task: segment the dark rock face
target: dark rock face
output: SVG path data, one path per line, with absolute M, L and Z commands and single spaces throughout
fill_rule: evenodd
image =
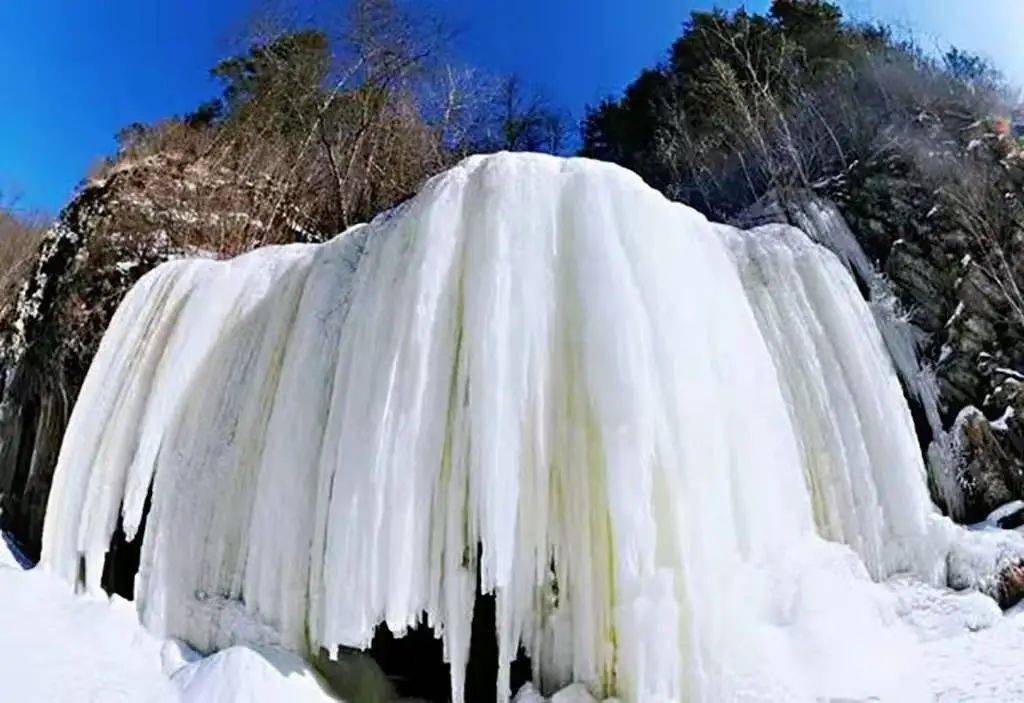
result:
M 1019 290 L 1024 286 L 1024 234 L 1006 217 L 986 231 L 984 223 L 969 236 L 951 209 L 955 205 L 940 188 L 928 188 L 927 164 L 916 164 L 897 156 L 853 173 L 841 192 L 832 194 L 863 248 L 890 283 L 907 317 L 924 335 L 922 362 L 934 375 L 942 424 L 949 437 L 935 437 L 930 428 L 919 428 L 924 450 L 931 439 L 940 439 L 959 461 L 954 478 L 963 492 L 961 505 L 953 505 L 932 481 L 936 503 L 958 521 L 975 522 L 1008 501 L 1024 497 L 1024 434 L 1021 427 L 1024 398 L 1020 393 L 1024 379 L 1024 321 Z M 1006 177 L 992 185 L 1010 213 L 1020 198 L 1024 165 L 1018 148 L 989 134 L 978 133 L 959 160 L 988 159 Z M 989 240 L 1006 256 L 996 264 L 990 255 Z
M 86 184 L 46 234 L 33 269 L 9 315 L 0 321 L 0 526 L 12 536 L 31 559 L 39 557 L 44 513 L 63 434 L 82 383 L 103 334 L 123 297 L 139 278 L 160 263 L 182 255 L 216 256 L 272 242 L 320 240 L 319 233 L 284 200 L 279 221 L 263 223 L 246 220 L 241 225 L 224 215 L 218 223 L 215 213 L 244 212 L 245 203 L 267 196 L 267 186 L 233 178 L 231 174 L 182 155 L 162 154 L 134 163 L 119 163 L 105 179 Z
M 929 256 L 919 247 L 909 244 L 895 246 L 887 264 L 887 274 L 910 309 L 913 320 L 931 339 L 924 351 L 925 362 L 934 370 L 939 391 L 940 409 L 960 458 L 958 481 L 964 491 L 964 503 L 959 511 L 944 505 L 954 518 L 968 522 L 977 521 L 1004 503 L 1023 497 L 1024 440 L 1018 415 L 1024 408 L 1019 372 L 1024 354 L 1024 345 L 1005 296 L 986 271 L 961 249 L 962 241 L 955 232 L 948 237 L 939 234 L 938 253 Z
M 940 332 L 951 313 L 949 306 L 950 302 L 944 293 L 949 286 L 948 275 L 928 257 L 920 244 L 913 243 L 901 239 L 894 243 L 890 252 L 885 273 L 894 286 L 901 294 L 901 299 L 913 301 L 909 311 L 911 321 L 926 334 L 933 335 Z
M 25 283 L 11 319 L 3 320 L 0 355 L 4 372 L 0 406 L 0 492 L 3 506 L 2 527 L 13 534 L 29 557 L 37 558 L 41 544 L 43 515 L 62 437 L 75 399 L 103 332 L 121 298 L 142 274 L 170 256 L 171 250 L 160 239 L 118 235 L 116 231 L 121 209 L 112 205 L 116 194 L 122 194 L 125 173 L 85 189 L 63 212 L 45 236 L 32 276 Z
M 897 241 L 914 242 L 925 240 L 928 227 L 925 215 L 930 210 L 932 198 L 908 165 L 895 157 L 859 173 L 837 199 L 850 225 L 868 256 L 874 261 L 885 261 Z

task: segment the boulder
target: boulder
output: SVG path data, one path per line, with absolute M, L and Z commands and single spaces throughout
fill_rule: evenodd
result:
M 949 434 L 952 464 L 956 473 L 955 477 L 963 492 L 962 507 L 952 517 L 969 523 L 982 521 L 996 509 L 1011 502 L 1024 493 L 1024 458 L 1014 447 L 1014 435 L 1005 422 L 992 422 L 977 408 L 970 406 L 960 412 Z

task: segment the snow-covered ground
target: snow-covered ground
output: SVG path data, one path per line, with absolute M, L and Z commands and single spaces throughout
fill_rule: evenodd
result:
M 127 702 L 136 703 L 175 701 L 211 703 L 294 701 L 314 703 L 333 700 L 299 658 L 282 652 L 259 652 L 243 647 L 234 647 L 203 659 L 173 642 L 161 642 L 142 629 L 131 604 L 117 597 L 111 600 L 73 595 L 64 583 L 38 571 L 24 571 L 6 545 L 0 545 L 0 701 L 27 703 Z
M 1024 610 L 1018 607 L 1003 614 L 992 599 L 973 591 L 958 593 L 926 586 L 910 581 L 896 581 L 891 584 L 899 602 L 898 611 L 918 637 L 923 671 L 934 700 L 946 703 L 965 701 L 993 703 L 1024 700 L 1024 668 L 1021 664 L 1020 653 L 1024 647 Z
M 5 545 L 0 552 L 0 700 L 27 703 L 91 701 L 97 703 L 112 701 L 150 702 L 178 701 L 212 703 L 299 701 L 332 701 L 314 676 L 298 659 L 286 653 L 235 647 L 201 660 L 175 643 L 159 641 L 140 627 L 131 604 L 117 597 L 107 600 L 69 594 L 66 584 L 37 571 L 24 571 Z M 1019 655 L 1024 649 L 1024 608 L 1001 614 L 991 599 L 976 593 L 956 594 L 909 582 L 894 584 L 902 615 L 919 636 L 927 684 L 937 701 L 999 702 L 1024 700 L 1024 668 Z M 591 700 L 576 686 L 555 696 L 555 702 Z M 522 691 L 516 700 L 525 703 L 544 700 L 531 691 Z
M 940 703 L 1004 703 L 1024 700 L 1024 667 L 1021 660 L 1021 653 L 1024 649 L 1024 614 L 1009 614 L 991 627 L 975 632 L 965 632 L 956 636 L 925 643 L 924 650 L 929 686 Z

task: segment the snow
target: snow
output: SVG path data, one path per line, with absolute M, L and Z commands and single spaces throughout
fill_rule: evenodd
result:
M 990 423 L 993 430 L 1005 432 L 1009 430 L 1008 423 L 1016 417 L 1016 412 L 1013 406 L 1007 406 L 1002 416 L 997 420 Z
M 1020 653 L 1024 644 L 1024 615 L 1008 616 L 995 626 L 976 632 L 963 633 L 956 637 L 936 640 L 923 645 L 928 685 L 934 693 L 934 700 L 940 703 L 1001 703 L 1024 700 L 1024 677 L 1021 673 Z
M 1002 614 L 992 600 L 976 592 L 957 593 L 928 587 L 908 580 L 901 579 L 891 584 L 898 597 L 900 615 L 912 628 L 919 640 L 924 666 L 924 675 L 933 700 L 942 703 L 1002 703 L 1024 699 L 1024 671 L 1020 665 L 1019 654 L 1024 644 L 1024 616 L 1014 609 Z
M 1024 509 L 1024 500 L 1013 500 L 997 508 L 990 513 L 982 524 L 983 526 L 994 527 L 998 526 L 999 521 Z
M 200 662 L 183 667 L 172 676 L 173 683 L 180 689 L 182 703 L 263 703 L 267 702 L 296 703 L 324 703 L 331 700 L 318 678 L 298 656 L 280 651 L 270 650 L 259 651 L 249 648 L 236 646 L 221 651 Z
M 5 699 L 28 703 L 89 700 L 105 703 L 116 701 L 184 701 L 190 703 L 274 703 L 330 700 L 318 687 L 312 674 L 291 654 L 234 647 L 204 659 L 175 641 L 161 642 L 141 628 L 127 604 L 115 598 L 112 602 L 69 593 L 64 584 L 39 572 L 23 572 L 9 550 L 0 548 L 0 596 L 6 606 L 0 610 L 0 679 Z M 891 581 L 898 616 L 906 622 L 918 640 L 930 700 L 1003 702 L 1024 697 L 1024 672 L 1019 664 L 1019 651 L 1024 645 L 1024 615 L 1011 611 L 1004 616 L 990 599 L 975 592 L 953 593 L 906 579 Z M 530 683 L 518 691 L 513 703 L 594 703 L 595 698 L 579 683 L 546 698 Z
M 976 591 L 957 592 L 935 588 L 911 579 L 904 577 L 889 582 L 897 597 L 896 611 L 903 620 L 908 623 L 919 640 L 925 642 L 956 637 L 966 633 L 977 632 L 998 624 L 1003 618 L 1002 612 L 992 599 Z
M 1024 381 L 1024 374 L 1021 373 L 1013 369 L 1002 367 L 998 367 L 992 372 L 996 375 L 998 375 L 1019 381 Z
M 50 703 L 61 701 L 127 702 L 242 703 L 298 701 L 308 703 L 333 701 L 306 665 L 297 656 L 278 651 L 258 651 L 236 646 L 205 659 L 174 642 L 164 642 L 142 629 L 131 604 L 115 596 L 111 599 L 74 595 L 65 584 L 38 570 L 25 571 L 6 545 L 0 545 L 0 687 L 3 699 L 23 703 Z
M 683 205 L 671 203 L 626 170 L 587 160 L 504 154 L 470 159 L 430 183 L 401 209 L 324 244 L 267 248 L 227 262 L 175 261 L 144 276 L 118 310 L 85 381 L 63 444 L 46 517 L 42 569 L 97 596 L 104 558 L 120 514 L 129 538 L 138 530 L 149 486 L 153 494 L 135 590 L 140 621 L 159 638 L 179 638 L 201 651 L 280 647 L 299 654 L 367 646 L 381 621 L 398 635 L 425 618 L 444 642 L 455 701 L 461 702 L 476 584 L 496 595 L 500 691 L 508 692 L 509 664 L 521 645 L 533 659 L 537 690 L 549 694 L 573 683 L 596 698 L 615 695 L 624 701 L 813 700 L 822 698 L 928 700 L 924 652 L 896 592 L 877 581 L 897 574 L 941 587 L 954 554 L 958 579 L 981 585 L 1022 540 L 995 543 L 957 529 L 930 506 L 908 407 L 874 317 L 837 259 L 792 229 L 745 232 L 714 226 Z M 253 653 L 204 659 L 212 679 L 274 677 Z
M 541 695 L 530 682 L 521 687 L 514 697 L 512 703 L 597 703 L 596 699 L 592 696 L 586 688 L 580 684 L 573 684 L 556 693 L 549 699 Z M 613 703 L 614 699 L 606 699 L 605 703 Z
M 963 315 L 966 309 L 965 305 L 961 300 L 957 305 L 953 313 L 949 319 L 945 324 L 945 327 L 948 328 L 957 323 L 957 322 Z
M 133 608 L 124 601 L 76 598 L 63 583 L 36 572 L 24 572 L 6 546 L 0 546 L 0 634 L 0 677 L 4 699 L 31 702 L 74 700 L 119 701 L 173 701 L 174 689 L 161 667 L 161 643 L 139 627 Z

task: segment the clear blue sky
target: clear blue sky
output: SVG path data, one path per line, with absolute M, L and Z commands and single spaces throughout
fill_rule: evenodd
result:
M 207 71 L 225 54 L 251 12 L 254 0 L 0 0 L 0 65 L 6 68 L 0 95 L 0 190 L 21 192 L 22 206 L 56 212 L 92 164 L 113 150 L 113 134 L 124 125 L 184 113 L 218 92 Z M 677 35 L 690 9 L 712 7 L 716 0 L 432 0 L 461 31 L 458 50 L 463 60 L 494 72 L 516 72 L 579 117 L 585 105 L 622 89 L 643 67 L 655 63 Z M 1016 35 L 1024 28 L 1024 0 L 843 0 L 846 8 L 858 16 L 879 16 L 914 27 L 919 36 L 939 44 L 949 40 L 976 51 L 990 53 L 1016 77 L 1024 76 L 1024 51 Z M 747 8 L 763 12 L 769 0 L 746 0 Z M 737 0 L 719 0 L 717 4 L 732 7 Z
M 909 31 L 925 49 L 945 50 L 952 44 L 988 57 L 1016 85 L 1024 84 L 1024 43 L 1021 38 L 1024 31 L 1024 0 L 842 0 L 841 4 L 848 15 L 855 18 L 873 18 L 880 19 Z

